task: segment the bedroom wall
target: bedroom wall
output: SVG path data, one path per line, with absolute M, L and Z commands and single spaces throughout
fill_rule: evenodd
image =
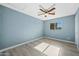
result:
M 78 9 L 75 16 L 75 44 L 77 44 L 78 49 L 79 47 L 79 9 Z
M 0 7 L 0 50 L 3 46 L 2 41 L 2 7 Z
M 73 15 L 69 16 L 67 16 L 54 19 L 48 20 L 43 23 L 45 23 L 44 27 L 45 33 L 44 31 L 44 36 L 48 37 L 53 38 L 59 39 L 67 41 L 75 42 L 75 16 Z M 50 23 L 54 23 L 58 21 L 60 21 L 58 20 L 63 21 L 63 24 L 62 29 L 58 30 L 50 30 Z
M 0 7 L 2 10 L 2 14 L 3 18 L 1 22 L 2 22 L 2 39 L 3 47 L 1 48 L 0 49 L 6 48 L 11 46 L 16 45 L 20 43 L 22 43 L 26 41 L 32 40 L 40 37 L 43 35 L 43 31 L 42 33 L 43 29 L 43 21 L 40 20 L 32 17 L 19 12 L 13 10 L 3 6 L 0 6 Z
M 75 42 L 75 15 L 68 16 L 54 19 L 43 21 L 40 20 L 24 14 L 17 11 L 15 11 L 6 7 L 0 5 L 0 16 L 1 14 L 0 18 L 0 22 L 1 20 L 0 25 L 0 29 L 1 27 L 0 31 L 1 35 L 0 40 L 0 49 L 3 49 L 11 46 L 16 45 L 20 43 L 22 43 L 26 41 L 32 40 L 40 37 L 45 36 L 52 38 L 55 38 L 68 41 Z M 56 31 L 50 30 L 50 23 L 53 23 L 59 21 L 57 20 L 62 20 L 63 22 L 63 26 L 61 30 L 54 30 Z

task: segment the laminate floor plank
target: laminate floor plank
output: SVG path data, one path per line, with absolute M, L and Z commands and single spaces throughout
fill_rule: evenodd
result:
M 37 40 L 33 42 L 31 42 L 27 44 L 25 44 L 21 46 L 11 49 L 10 49 L 6 51 L 3 52 L 7 53 L 3 56 L 79 56 L 79 50 L 77 49 L 75 44 L 64 42 L 59 41 L 46 38 L 42 38 L 42 39 Z

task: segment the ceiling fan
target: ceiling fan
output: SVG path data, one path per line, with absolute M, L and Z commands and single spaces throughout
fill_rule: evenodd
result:
M 39 5 L 40 9 L 39 10 L 43 13 L 38 14 L 40 17 L 40 15 L 44 15 L 44 17 L 47 17 L 47 15 L 55 15 L 55 12 L 51 12 L 53 11 L 57 8 L 53 7 L 56 5 L 55 4 L 51 5 L 48 9 L 46 9 L 41 5 Z

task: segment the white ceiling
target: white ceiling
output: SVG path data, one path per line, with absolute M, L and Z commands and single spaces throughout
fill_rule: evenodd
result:
M 39 5 L 41 5 L 46 8 L 50 7 L 53 3 L 5 3 L 7 4 L 3 3 L 1 4 L 3 5 L 13 9 L 17 10 L 26 14 L 39 19 L 42 20 L 47 20 L 56 18 L 70 15 L 74 15 L 79 7 L 79 4 L 77 3 L 57 3 L 55 4 L 56 10 L 55 9 L 56 15 L 52 15 L 54 16 L 50 15 L 48 17 L 44 17 L 42 14 L 42 16 L 38 16 L 39 10 Z

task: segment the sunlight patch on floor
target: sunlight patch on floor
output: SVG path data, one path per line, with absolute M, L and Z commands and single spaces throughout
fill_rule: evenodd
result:
M 35 48 L 35 49 L 39 51 L 48 56 L 58 56 L 60 49 L 60 47 L 54 46 L 44 42 L 41 43 L 33 48 Z
M 59 47 L 54 46 L 50 45 L 43 53 L 46 55 L 51 56 L 58 56 L 60 49 Z
M 41 52 L 43 52 L 45 49 L 49 44 L 45 43 L 42 43 L 34 47 L 36 49 Z

